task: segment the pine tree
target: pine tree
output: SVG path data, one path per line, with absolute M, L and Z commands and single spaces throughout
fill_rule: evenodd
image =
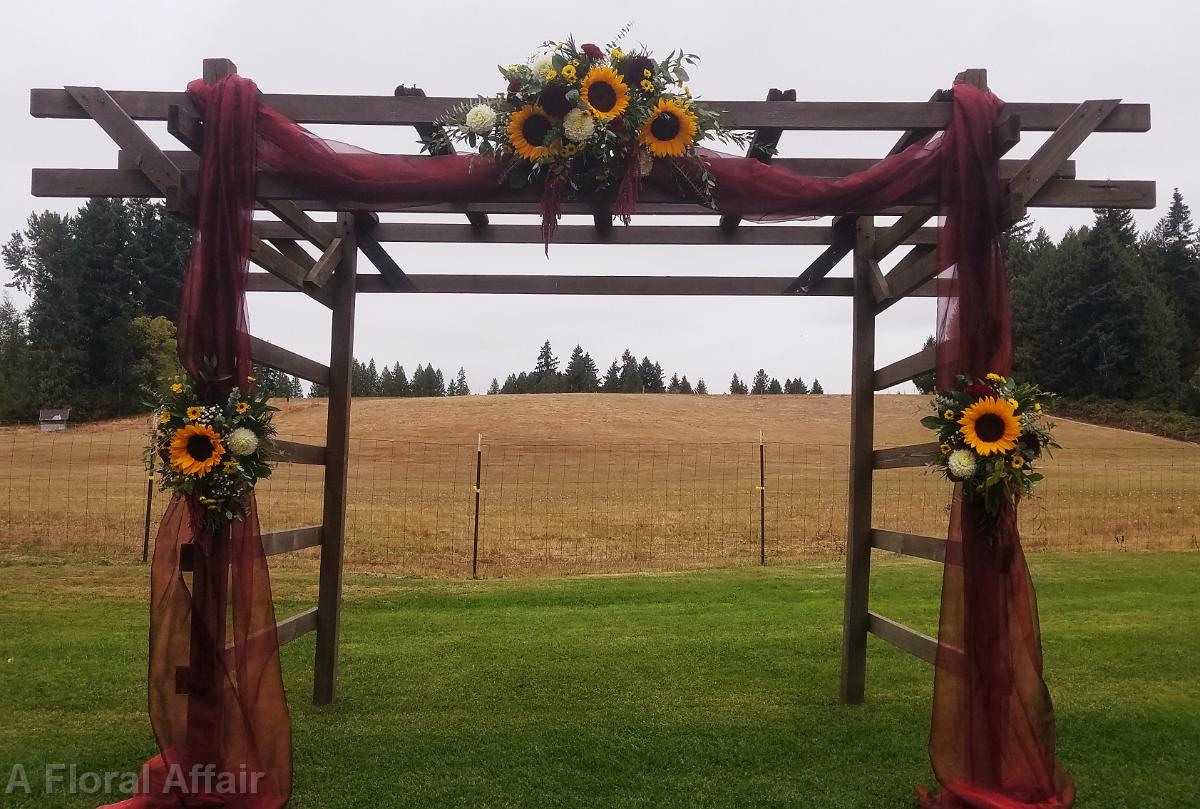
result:
M 666 387 L 661 366 L 657 363 L 652 363 L 648 357 L 644 357 L 638 366 L 638 374 L 642 384 L 642 392 L 649 393 L 666 393 Z
M 1130 209 L 1116 208 L 1098 208 L 1093 210 L 1095 221 L 1093 226 L 1095 230 L 1106 229 L 1110 231 L 1118 243 L 1126 247 L 1134 247 L 1138 240 L 1138 233 L 1134 217 Z
M 394 390 L 395 385 L 393 375 L 391 368 L 384 364 L 379 372 L 378 393 L 381 396 L 391 397 L 395 395 Z
M 622 378 L 621 369 L 615 360 L 614 360 L 606 372 L 604 379 L 601 385 L 602 392 L 609 393 L 616 393 L 621 391 L 622 385 Z
M 501 391 L 497 378 L 493 378 L 487 392 L 488 395 L 498 395 Z
M 815 377 L 810 391 L 811 395 L 823 395 L 824 391 L 819 381 Z
M 456 380 L 452 379 L 446 388 L 446 397 L 456 397 L 458 394 L 457 389 L 457 385 Z
M 693 394 L 694 392 L 693 388 L 686 375 L 684 375 L 680 380 L 678 392 L 682 394 Z
M 446 396 L 446 388 L 443 375 L 440 368 L 435 371 L 432 381 L 432 387 L 433 391 L 431 395 L 436 396 Z M 431 363 L 428 367 L 428 369 L 432 367 Z
M 764 369 L 760 368 L 755 375 L 750 390 L 751 395 L 761 395 L 767 393 L 770 381 Z
M 547 376 L 556 374 L 559 363 L 558 359 L 553 356 L 550 341 L 546 340 L 540 348 L 533 373 L 535 377 L 539 381 Z
M 673 373 L 673 374 L 667 387 L 667 393 L 675 394 L 680 393 L 680 380 L 677 373 Z
M 0 303 L 0 422 L 32 420 L 36 415 L 37 405 L 33 397 L 31 352 L 23 317 L 6 293 Z
M 329 394 L 329 391 L 327 386 L 320 385 L 316 383 L 311 383 L 308 394 L 309 398 L 328 398 Z
M 936 371 L 931 371 L 913 378 L 912 381 L 920 394 L 932 394 L 936 386 Z M 923 345 L 923 349 L 929 349 L 935 347 L 935 338 L 931 335 L 929 335 Z
M 397 362 L 393 368 L 393 383 L 396 396 L 408 397 L 413 395 L 411 384 L 404 368 Z
M 640 374 L 638 361 L 627 348 L 621 357 L 621 377 L 620 392 L 627 393 L 641 393 L 643 389 L 643 381 Z
M 782 386 L 776 378 L 771 378 L 767 388 L 767 393 L 774 395 L 782 394 L 783 392 Z
M 695 389 L 695 393 L 698 395 L 708 395 L 708 390 L 706 384 L 703 378 L 699 378 L 696 384 Z
M 589 393 L 598 391 L 600 386 L 597 368 L 589 353 L 584 352 L 580 346 L 576 345 L 565 370 L 563 383 L 565 392 L 578 393 Z
M 380 383 L 379 374 L 374 359 L 371 357 L 366 368 L 366 382 L 369 392 L 365 395 L 375 396 L 379 395 L 380 389 Z
M 741 381 L 736 373 L 734 372 L 730 386 L 729 393 L 737 395 L 746 395 L 749 391 L 745 383 Z
M 457 396 L 469 396 L 471 393 L 466 377 L 464 368 L 460 367 L 453 383 Z
M 1189 382 L 1200 368 L 1200 245 L 1190 212 L 1179 191 L 1175 188 L 1168 212 L 1143 242 L 1140 251 L 1163 292 L 1176 320 L 1180 344 L 1180 378 Z

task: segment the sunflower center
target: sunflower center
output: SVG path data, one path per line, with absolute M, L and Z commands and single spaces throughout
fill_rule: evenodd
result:
M 527 117 L 522 124 L 522 135 L 527 142 L 533 146 L 543 146 L 545 139 L 551 128 L 551 124 L 548 118 L 544 116 L 535 114 Z
M 1004 436 L 1006 428 L 1006 422 L 998 415 L 989 413 L 980 416 L 975 422 L 974 429 L 979 439 L 986 442 L 996 442 Z
M 617 100 L 617 95 L 614 87 L 606 82 L 598 81 L 590 85 L 588 92 L 588 103 L 600 113 L 606 113 L 613 109 Z
M 203 462 L 212 456 L 214 452 L 214 445 L 209 437 L 202 435 L 193 435 L 188 438 L 186 447 L 189 455 L 197 461 Z
M 678 135 L 681 129 L 681 124 L 677 116 L 669 112 L 664 111 L 658 114 L 651 123 L 650 130 L 651 134 L 658 140 L 663 141 L 670 141 Z

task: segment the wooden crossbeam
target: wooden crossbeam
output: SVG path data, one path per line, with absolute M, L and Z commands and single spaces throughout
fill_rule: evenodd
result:
M 1031 204 L 1034 197 L 1051 179 L 1052 171 L 1072 154 L 1120 105 L 1120 99 L 1091 100 L 1081 103 L 1032 155 L 1021 170 L 1009 182 L 1009 221 L 1016 221 L 1024 215 L 1024 209 Z
M 317 525 L 303 527 L 263 533 L 261 536 L 264 553 L 267 557 L 318 546 L 320 546 L 322 537 L 322 526 Z
M 747 157 L 766 163 L 770 162 L 784 130 L 774 127 L 756 130 L 747 149 Z M 766 102 L 796 101 L 796 91 L 792 89 L 784 91 L 772 87 L 768 92 Z M 735 228 L 741 222 L 741 218 L 733 215 L 723 215 L 720 220 L 721 228 Z
M 330 372 L 327 366 L 252 335 L 250 336 L 252 359 L 260 364 L 323 386 L 329 386 Z
M 123 151 L 129 152 L 136 167 L 166 199 L 168 209 L 190 221 L 195 221 L 197 211 L 195 194 L 187 177 L 166 156 L 163 152 L 106 91 L 98 87 L 83 87 L 71 86 L 64 89 L 71 97 L 109 136 Z
M 947 543 L 945 539 L 916 534 L 877 529 L 871 529 L 871 543 L 874 548 L 941 563 L 945 563 Z
M 690 245 L 826 245 L 834 236 L 834 229 L 822 226 L 763 225 L 730 230 L 708 225 L 635 225 L 616 228 L 602 240 L 605 244 L 626 245 L 661 244 Z M 465 224 L 421 222 L 382 222 L 372 228 L 371 235 L 379 242 L 509 244 L 543 244 L 540 225 L 493 224 L 486 228 L 476 228 Z M 590 244 L 598 241 L 592 226 L 564 224 L 555 233 L 555 244 Z M 258 219 L 254 225 L 255 235 L 268 240 L 296 238 L 297 233 L 285 223 Z M 917 230 L 906 239 L 907 244 L 933 245 L 937 243 L 937 228 L 930 227 Z
M 328 224 L 315 221 L 292 201 L 284 199 L 268 199 L 263 201 L 266 208 L 274 214 L 294 232 L 321 250 L 326 250 L 333 238 L 332 229 Z
M 919 289 L 927 289 L 938 273 L 937 251 L 936 247 L 920 245 L 911 249 L 886 275 L 891 297 L 878 305 L 877 314 L 904 298 L 915 295 Z
M 317 608 L 310 609 L 293 615 L 279 622 L 276 627 L 278 645 L 282 646 L 316 629 L 317 625 Z
M 878 162 L 879 158 L 813 157 L 776 157 L 771 158 L 772 165 L 801 175 L 828 178 L 839 178 L 871 168 Z M 163 150 L 165 154 L 183 171 L 196 170 L 200 165 L 200 155 L 186 150 Z M 1011 178 L 1026 162 L 1020 159 L 1003 159 L 998 162 L 1001 179 Z M 1077 165 L 1072 159 L 1061 164 L 1054 174 L 1055 179 L 1072 179 L 1076 177 Z M 135 168 L 130 155 L 118 150 L 117 168 Z M 418 161 L 432 159 L 430 155 L 396 154 L 383 154 L 382 157 L 398 157 Z
M 840 216 L 834 218 L 832 226 L 833 236 L 830 244 L 795 280 L 789 290 L 798 293 L 807 294 L 854 248 L 857 218 L 852 216 Z
M 326 465 L 326 447 L 279 439 L 275 439 L 273 443 L 276 451 L 271 458 L 278 462 L 305 465 Z
M 936 664 L 938 644 L 937 640 L 929 636 L 872 611 L 868 613 L 868 631 L 895 647 L 931 664 Z
M 751 297 L 799 295 L 792 289 L 794 278 L 775 276 L 612 276 L 477 274 L 442 274 L 408 273 L 409 288 L 398 290 L 379 274 L 358 275 L 357 292 L 367 294 L 390 293 L 444 294 L 602 295 L 738 296 Z M 251 292 L 295 292 L 293 287 L 268 273 L 250 273 L 247 290 Z M 817 297 L 848 297 L 851 293 L 850 278 L 826 278 L 805 295 Z M 932 284 L 911 294 L 916 297 L 933 297 L 935 292 Z
M 305 284 L 323 288 L 327 286 L 341 260 L 344 241 L 340 238 L 335 238 L 329 244 L 320 257 L 312 266 L 305 278 Z
M 167 126 L 167 131 L 191 151 L 179 154 L 194 155 L 198 159 L 202 151 L 204 131 L 202 122 L 189 105 L 187 106 L 173 104 L 168 107 Z M 176 165 L 181 169 L 186 167 L 172 156 L 172 152 L 163 152 Z
M 331 309 L 331 298 L 325 290 L 304 284 L 308 271 L 300 265 L 257 237 L 251 241 L 250 261 L 271 273 L 297 291 L 303 292 Z
M 315 259 L 299 244 L 292 238 L 273 237 L 265 240 L 273 247 L 307 273 L 311 271 L 315 263 Z
M 874 389 L 878 391 L 886 389 L 934 370 L 936 362 L 936 351 L 934 346 L 930 346 L 902 359 L 876 370 L 874 376 Z
M 797 101 L 785 105 L 751 101 L 709 100 L 706 105 L 721 112 L 721 125 L 731 129 L 754 129 L 777 127 L 786 130 L 838 131 L 902 131 L 916 129 L 943 129 L 950 123 L 953 113 L 951 102 L 819 102 Z M 263 102 L 300 124 L 391 125 L 412 126 L 418 123 L 436 123 L 453 107 L 476 99 L 464 97 L 415 97 L 296 94 L 263 94 Z M 169 105 L 186 103 L 187 97 L 183 91 L 112 91 L 111 96 L 136 120 L 166 120 Z M 1024 131 L 1053 131 L 1063 124 L 1076 105 L 1072 103 L 1010 102 L 1005 107 L 1022 118 Z M 82 118 L 87 116 L 68 94 L 60 89 L 31 89 L 29 110 L 34 118 Z M 1100 126 L 1099 132 L 1145 132 L 1150 130 L 1151 116 L 1149 104 L 1123 104 Z
M 917 467 L 924 466 L 936 455 L 938 446 L 937 442 L 878 449 L 873 451 L 873 467 L 878 470 Z
M 411 290 L 411 283 L 403 270 L 373 235 L 373 229 L 379 225 L 379 217 L 371 212 L 355 212 L 354 216 L 357 234 L 358 248 L 376 268 L 388 284 L 398 291 Z

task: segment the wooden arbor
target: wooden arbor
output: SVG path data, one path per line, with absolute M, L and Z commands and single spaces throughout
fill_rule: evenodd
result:
M 423 274 L 405 272 L 382 245 L 387 242 L 536 243 L 542 239 L 537 224 L 492 224 L 488 215 L 537 213 L 536 191 L 501 191 L 479 204 L 359 209 L 340 199 L 318 199 L 262 171 L 256 184 L 260 207 L 271 215 L 256 221 L 252 261 L 266 272 L 250 274 L 250 291 L 304 293 L 332 310 L 331 360 L 328 367 L 253 337 L 254 360 L 328 387 L 330 394 L 325 446 L 281 442 L 284 462 L 325 465 L 323 524 L 262 535 L 267 555 L 321 546 L 318 606 L 279 622 L 281 644 L 316 629 L 314 702 L 330 704 L 335 695 L 346 504 L 355 299 L 359 292 L 612 295 L 841 296 L 852 298 L 853 323 L 849 503 L 841 699 L 849 704 L 863 700 L 868 632 L 932 663 L 937 641 L 867 609 L 872 547 L 944 562 L 945 540 L 871 526 L 873 470 L 922 466 L 933 445 L 874 449 L 873 394 L 933 369 L 933 351 L 922 351 L 878 370 L 874 362 L 876 316 L 903 297 L 934 295 L 936 229 L 926 224 L 938 213 L 934 198 L 914 198 L 890 209 L 843 211 L 827 225 L 742 227 L 735 217 L 722 217 L 712 225 L 642 225 L 614 228 L 608 210 L 569 202 L 564 213 L 589 217 L 591 223 L 562 225 L 557 243 L 712 245 L 818 245 L 825 250 L 795 277 L 596 276 Z M 93 119 L 120 147 L 115 169 L 33 169 L 32 188 L 35 197 L 163 197 L 172 211 L 191 218 L 204 124 L 183 92 L 108 92 L 95 86 L 32 90 L 30 111 L 35 117 Z M 1149 106 L 1106 100 L 1077 103 L 1009 103 L 994 130 L 999 147 L 1007 152 L 1024 132 L 1051 132 L 1029 159 L 1001 161 L 1013 222 L 1029 207 L 1152 208 L 1156 201 L 1153 181 L 1078 180 L 1071 154 L 1093 132 L 1144 132 L 1150 128 Z M 807 175 L 839 177 L 864 169 L 876 159 L 771 158 L 784 130 L 889 130 L 901 132 L 893 153 L 948 125 L 952 106 L 945 91 L 935 92 L 928 102 L 798 102 L 794 91 L 772 90 L 764 102 L 710 102 L 728 127 L 757 131 L 749 155 Z M 426 136 L 446 109 L 464 99 L 426 97 L 421 92 L 402 88 L 393 96 L 266 95 L 263 100 L 300 124 L 407 125 Z M 647 188 L 638 207 L 641 215 L 714 214 L 709 210 Z M 135 122 L 161 120 L 186 149 L 162 151 Z M 464 222 L 381 221 L 378 213 L 394 210 L 414 214 L 464 213 Z M 227 59 L 204 62 L 204 78 L 211 82 L 236 69 Z M 852 253 L 852 277 L 830 277 L 831 270 Z M 984 87 L 986 71 L 969 69 L 957 78 Z M 359 252 L 379 273 L 358 275 Z M 897 251 L 904 253 L 886 273 L 880 264 Z M 311 217 L 313 211 L 335 211 L 334 221 Z

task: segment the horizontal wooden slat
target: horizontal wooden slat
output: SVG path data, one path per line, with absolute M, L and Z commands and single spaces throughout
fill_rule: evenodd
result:
M 775 157 L 770 162 L 774 165 L 801 175 L 828 178 L 842 177 L 871 168 L 880 158 L 855 158 L 801 157 L 791 158 Z M 166 150 L 165 154 L 181 169 L 194 170 L 200 166 L 200 156 L 187 150 Z M 1027 161 L 1016 159 L 1003 159 L 998 162 L 1001 179 L 1007 179 L 1017 174 L 1024 166 Z M 1075 160 L 1065 160 L 1054 172 L 1055 178 L 1072 179 L 1076 177 L 1077 166 Z M 138 168 L 133 154 L 119 149 L 117 157 L 117 168 Z M 413 160 L 431 159 L 430 155 L 402 154 L 406 159 Z
M 304 527 L 264 533 L 261 536 L 264 554 L 270 556 L 291 552 L 320 545 L 322 538 L 322 525 Z
M 65 169 L 35 168 L 32 172 L 32 195 L 40 197 L 82 197 L 105 196 L 161 198 L 165 195 L 139 171 L 124 169 Z M 1154 181 L 1124 180 L 1085 180 L 1058 179 L 1049 181 L 1026 203 L 1030 207 L 1117 207 L 1135 209 L 1154 208 L 1156 197 Z M 488 200 L 470 204 L 423 205 L 375 203 L 370 206 L 374 211 L 451 212 L 474 210 L 502 213 L 537 213 L 539 188 L 515 190 L 499 188 Z M 256 196 L 261 199 L 290 199 L 301 209 L 317 211 L 338 211 L 362 206 L 354 201 L 331 199 L 307 199 L 308 193 L 301 187 L 261 172 L 256 185 Z M 665 190 L 649 187 L 644 189 L 638 204 L 638 213 L 664 212 L 710 214 L 716 213 L 691 202 L 682 202 Z M 935 192 L 919 192 L 898 201 L 898 206 L 846 212 L 853 214 L 901 215 L 912 205 L 926 205 L 936 202 Z M 594 212 L 593 205 L 564 204 L 564 213 Z M 196 172 L 183 172 L 183 177 L 194 185 Z
M 936 537 L 878 529 L 872 529 L 871 534 L 872 547 L 901 554 L 943 563 L 946 558 L 946 540 Z
M 276 452 L 273 458 L 276 462 L 311 465 L 324 465 L 326 461 L 326 450 L 325 446 L 312 445 L 280 439 L 274 441 Z
M 361 293 L 486 294 L 583 295 L 780 296 L 850 296 L 852 292 L 850 278 L 824 278 L 812 292 L 801 294 L 790 289 L 794 279 L 783 277 L 675 276 L 592 276 L 420 274 L 409 273 L 405 275 L 411 283 L 411 289 L 395 290 L 379 275 L 359 274 L 356 289 Z M 266 273 L 250 273 L 247 288 L 249 292 L 290 292 L 294 290 L 284 282 Z M 914 296 L 929 297 L 935 293 L 932 285 L 915 292 Z
M 876 370 L 874 377 L 874 390 L 879 391 L 884 390 L 934 370 L 936 361 L 936 351 L 933 345 L 914 354 Z
M 874 469 L 886 469 L 903 468 L 924 466 L 936 455 L 938 445 L 936 442 L 880 449 L 873 451 Z
M 294 376 L 325 386 L 330 385 L 330 370 L 327 366 L 251 335 L 250 337 L 252 358 L 255 362 Z
M 936 639 L 873 612 L 868 612 L 868 631 L 897 648 L 931 664 L 935 664 L 936 660 L 938 644 Z
M 298 613 L 278 622 L 277 629 L 278 644 L 282 646 L 314 630 L 317 624 L 317 607 Z
M 554 238 L 554 244 L 581 244 L 602 243 L 632 245 L 659 244 L 684 245 L 827 245 L 833 237 L 833 229 L 825 226 L 790 226 L 762 225 L 736 229 L 707 226 L 636 225 L 597 229 L 594 225 L 559 225 Z M 498 224 L 476 227 L 469 224 L 412 222 L 383 222 L 373 228 L 372 235 L 380 242 L 513 244 L 542 244 L 540 225 Z M 254 223 L 254 233 L 264 239 L 291 239 L 299 237 L 286 223 L 261 220 Z M 937 228 L 921 228 L 906 244 L 934 245 L 937 240 Z
M 946 101 L 916 102 L 818 102 L 800 101 L 783 104 L 773 102 L 706 100 L 707 107 L 721 112 L 721 123 L 728 128 L 745 129 L 772 127 L 788 130 L 883 130 L 942 129 L 950 123 L 953 103 Z M 298 94 L 264 94 L 262 101 L 300 124 L 394 125 L 409 126 L 435 122 L 454 106 L 476 100 L 462 97 L 370 96 Z M 111 91 L 110 95 L 136 120 L 166 120 L 170 104 L 189 104 L 185 93 L 177 91 Z M 1005 112 L 1020 116 L 1023 131 L 1051 131 L 1063 124 L 1078 104 L 1074 103 L 1030 103 L 1012 102 L 1005 104 Z M 31 89 L 30 112 L 36 118 L 84 118 L 84 112 L 63 89 Z M 1151 126 L 1150 106 L 1146 104 L 1122 104 L 1098 127 L 1101 132 L 1146 132 Z

